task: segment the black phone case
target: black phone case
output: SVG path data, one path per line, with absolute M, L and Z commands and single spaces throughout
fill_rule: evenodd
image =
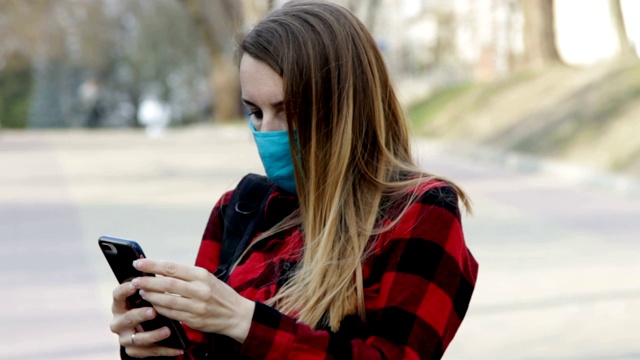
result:
M 156 276 L 153 274 L 143 273 L 134 268 L 132 264 L 134 260 L 145 257 L 141 248 L 136 241 L 103 236 L 98 241 L 102 252 L 116 277 L 119 283 L 123 283 L 137 277 L 144 276 Z M 171 335 L 167 338 L 156 343 L 161 346 L 185 350 L 188 346 L 188 339 L 180 322 L 168 318 L 158 313 L 155 318 L 144 322 L 141 325 L 145 331 L 151 331 L 166 326 L 171 330 Z M 152 307 L 150 303 L 145 300 L 137 292 L 126 299 L 131 308 Z M 109 244 L 115 248 L 115 254 Z

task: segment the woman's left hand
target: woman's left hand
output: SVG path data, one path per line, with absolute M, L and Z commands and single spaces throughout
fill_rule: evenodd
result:
M 134 262 L 135 268 L 143 272 L 163 275 L 158 277 L 145 276 L 134 279 L 131 283 L 140 290 L 140 295 L 154 306 L 157 312 L 169 318 L 183 322 L 191 328 L 202 332 L 224 334 L 243 344 L 249 331 L 255 306 L 254 302 L 243 297 L 225 283 L 218 279 L 205 269 L 199 267 L 182 265 L 175 262 L 147 259 L 140 259 Z

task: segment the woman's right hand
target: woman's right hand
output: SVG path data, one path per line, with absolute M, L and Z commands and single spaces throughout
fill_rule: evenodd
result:
M 136 358 L 142 358 L 152 356 L 177 356 L 183 354 L 182 350 L 173 349 L 156 345 L 155 343 L 170 336 L 170 331 L 166 326 L 152 331 L 144 331 L 140 325 L 143 322 L 154 318 L 158 313 L 151 307 L 147 307 L 131 309 L 126 302 L 126 298 L 134 294 L 137 290 L 130 282 L 126 282 L 114 288 L 113 295 L 112 313 L 114 317 L 110 324 L 110 328 L 112 332 L 118 335 L 120 345 L 124 347 L 127 355 Z

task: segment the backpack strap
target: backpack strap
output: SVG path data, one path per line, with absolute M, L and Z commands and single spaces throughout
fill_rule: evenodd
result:
M 229 271 L 233 265 L 248 246 L 253 236 L 256 225 L 261 216 L 264 212 L 267 201 L 275 186 L 267 177 L 255 174 L 247 174 L 239 183 L 231 197 L 230 202 L 227 204 L 224 216 L 224 225 L 222 243 L 219 266 L 213 274 L 220 279 L 226 282 L 229 276 Z

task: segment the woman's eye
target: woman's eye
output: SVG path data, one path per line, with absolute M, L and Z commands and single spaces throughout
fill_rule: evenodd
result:
M 255 109 L 256 110 L 252 110 L 249 112 L 249 116 L 252 116 L 258 119 L 261 119 L 263 115 L 261 110 Z

